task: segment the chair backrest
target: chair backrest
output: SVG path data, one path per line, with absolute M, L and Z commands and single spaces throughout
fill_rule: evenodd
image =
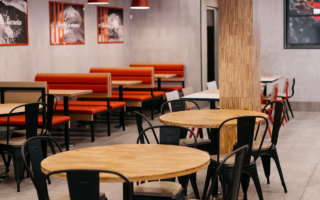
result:
M 144 137 L 145 133 L 150 130 L 160 129 L 159 130 L 159 137 L 160 139 L 158 144 L 177 145 L 181 144 L 180 143 L 180 139 L 185 138 L 186 138 L 188 132 L 191 132 L 193 136 L 195 144 L 194 147 L 195 149 L 197 145 L 197 140 L 195 135 L 193 131 L 189 129 L 184 127 L 176 126 L 161 125 L 159 126 L 153 126 L 146 129 L 142 131 L 137 139 L 137 144 L 141 143 L 140 142 L 142 137 Z
M 295 75 L 292 75 L 291 77 L 292 79 L 291 84 L 291 88 L 290 86 L 291 90 L 291 96 L 290 94 L 289 98 L 293 97 L 294 93 L 295 81 L 296 80 Z
M 44 151 L 45 149 L 45 152 L 48 144 L 50 148 L 52 153 L 52 154 L 56 154 L 56 146 L 60 154 L 62 151 L 59 145 L 55 140 L 50 137 L 44 136 L 38 136 L 29 139 L 25 141 L 22 145 L 21 152 L 24 165 L 27 171 L 30 176 L 33 183 L 37 191 L 39 200 L 49 199 L 48 198 L 48 193 L 47 186 L 45 183 L 42 187 L 42 180 L 44 179 L 45 175 L 41 170 L 41 163 L 44 158 L 45 158 Z M 27 162 L 25 157 L 28 152 L 29 154 L 32 167 L 32 172 Z
M 282 123 L 285 118 L 286 109 L 286 105 L 284 103 L 277 101 L 275 102 L 268 102 L 265 107 L 265 108 L 269 105 L 273 105 L 274 114 L 273 121 L 274 121 L 272 131 L 272 139 L 271 137 L 272 146 L 270 147 L 274 147 L 277 145 L 279 133 Z
M 283 89 L 283 93 L 288 95 L 290 83 L 290 77 L 286 77 L 284 83 Z
M 132 189 L 131 184 L 127 178 L 121 174 L 117 172 L 104 170 L 64 170 L 52 172 L 46 175 L 46 178 L 50 177 L 51 175 L 63 173 L 67 173 L 67 179 L 70 197 L 70 200 L 99 200 L 100 198 L 100 173 L 104 173 L 113 174 L 122 178 L 124 181 L 126 189 L 126 196 L 123 197 L 124 200 L 133 200 L 133 193 Z
M 218 135 L 217 141 L 218 139 L 218 145 L 217 149 L 218 149 L 217 161 L 220 162 L 219 157 L 220 159 L 220 136 L 221 130 L 225 125 L 226 123 L 230 121 L 235 120 L 237 121 L 237 143 L 235 144 L 235 148 L 240 147 L 246 145 L 248 145 L 248 152 L 244 160 L 244 165 L 248 165 L 249 164 L 251 159 L 252 145 L 254 139 L 255 133 L 254 135 L 255 131 L 256 120 L 258 119 L 262 119 L 266 122 L 266 126 L 262 140 L 263 141 L 265 137 L 266 131 L 267 133 L 268 122 L 267 118 L 260 116 L 244 116 L 240 117 L 237 117 L 225 120 L 219 127 L 218 131 Z M 263 144 L 261 144 L 258 150 L 258 155 L 259 155 L 262 145 Z M 255 159 L 256 161 L 257 157 L 256 155 Z
M 175 90 L 176 91 L 168 92 L 165 93 L 167 101 L 170 101 L 180 99 L 179 94 L 179 92 Z M 171 104 L 168 104 L 169 108 L 170 111 L 172 112 Z
M 151 126 L 152 128 L 152 124 L 151 123 L 146 116 L 138 112 L 134 111 L 135 117 L 136 118 L 136 122 L 138 130 L 138 134 L 140 135 L 140 134 L 144 129 L 142 125 L 143 124 L 143 120 L 147 122 L 150 128 Z M 140 138 L 140 142 L 141 144 L 145 144 L 144 138 L 145 140 L 146 138 L 147 143 L 150 144 L 150 142 L 147 136 L 146 135 L 145 133 L 144 136 Z M 157 136 L 154 130 L 155 129 L 151 129 L 153 133 L 155 139 L 157 143 L 158 145 L 159 143 L 159 141 Z
M 226 157 L 215 170 L 215 173 L 211 182 L 211 186 L 209 186 L 209 189 L 207 194 L 204 193 L 203 199 L 209 200 L 213 191 L 215 184 L 221 169 L 223 168 L 223 166 L 226 162 L 231 157 L 235 155 L 235 161 L 233 175 L 231 184 L 229 188 L 226 189 L 230 190 L 225 192 L 228 194 L 224 194 L 224 199 L 233 200 L 237 200 L 238 198 L 239 191 L 241 178 L 244 159 L 250 146 L 246 145 L 241 147 L 240 147 L 231 153 L 226 156 Z
M 183 96 L 185 96 L 190 95 L 194 93 L 193 90 L 193 88 L 191 87 L 187 87 L 189 88 L 183 88 L 182 91 Z M 193 108 L 195 105 L 193 103 L 187 102 L 186 103 L 186 108 L 189 109 Z
M 261 87 L 261 94 L 260 92 L 261 96 L 261 104 L 263 104 L 263 99 L 264 87 Z
M 179 100 L 174 100 L 168 101 L 162 104 L 160 111 L 162 116 L 165 112 L 166 105 L 168 104 L 171 109 L 170 111 L 173 112 L 184 111 L 188 108 L 186 108 L 186 103 L 194 104 L 193 105 L 193 107 L 196 107 L 199 111 L 200 109 L 199 105 L 194 101 L 190 100 L 177 99 Z
M 45 82 L 0 82 L 0 89 L 1 103 L 31 103 L 36 102 L 39 97 L 47 93 L 47 83 Z
M 10 135 L 10 118 L 18 113 L 24 113 L 25 120 L 26 138 L 27 139 L 31 138 L 32 137 L 37 136 L 37 132 L 39 119 L 38 114 L 39 116 L 40 107 L 42 106 L 44 110 L 48 106 L 44 103 L 39 103 L 41 102 L 37 103 L 33 103 L 21 105 L 16 107 L 12 109 L 8 115 L 7 122 L 7 145 L 9 145 Z M 44 123 L 46 120 L 45 112 L 41 112 L 43 113 L 42 117 Z M 45 126 L 42 126 L 42 130 L 43 128 Z
M 277 99 L 278 90 L 279 82 L 275 82 L 273 86 L 273 88 L 271 94 L 271 101 L 276 101 L 277 100 L 276 97 Z
M 217 85 L 216 81 L 211 81 L 213 82 L 209 82 L 207 83 L 207 87 L 209 90 L 214 89 L 218 89 L 217 86 Z
M 43 134 L 45 135 L 49 132 L 51 131 L 52 127 L 52 121 L 54 113 L 56 109 L 58 103 L 58 99 L 55 95 L 51 94 L 47 94 L 42 96 L 38 99 L 38 103 L 39 102 L 45 101 L 47 103 L 46 116 L 46 125 L 45 123 L 46 132 Z M 43 135 L 42 133 L 41 135 Z

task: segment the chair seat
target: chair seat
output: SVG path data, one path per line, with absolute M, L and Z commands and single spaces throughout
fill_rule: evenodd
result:
M 267 101 L 271 101 L 271 96 L 265 96 L 264 95 L 263 100 Z
M 265 109 L 267 110 L 271 108 L 271 107 L 270 103 L 266 108 L 265 107 L 266 105 L 265 104 L 261 104 L 261 110 L 265 108 Z
M 51 197 L 50 196 L 50 200 L 70 200 L 70 195 L 68 194 L 62 194 L 60 195 L 55 196 Z M 105 193 L 100 193 L 99 200 L 102 200 L 106 199 Z
M 22 145 L 26 140 L 26 136 L 21 136 L 23 137 L 18 137 L 10 138 L 9 141 L 9 145 L 18 146 Z M 1 141 L 0 139 L 0 144 L 5 145 L 7 145 L 7 139 L 2 139 Z
M 175 197 L 179 192 L 183 190 L 182 186 L 179 183 L 167 181 L 156 181 L 154 182 L 149 182 L 141 184 L 135 187 L 134 188 L 134 195 L 137 196 L 141 196 L 160 197 Z
M 17 130 L 13 131 L 14 134 L 25 135 L 26 135 L 26 130 Z M 37 134 L 38 136 L 41 135 L 42 131 L 42 129 L 37 129 Z M 47 132 L 46 131 L 46 129 L 43 129 L 43 133 Z
M 186 138 L 184 139 L 180 139 L 180 144 L 178 145 L 183 146 L 194 146 L 194 142 L 195 143 L 193 138 Z M 199 145 L 210 144 L 211 142 L 211 140 L 207 139 L 205 139 L 197 138 L 197 145 Z
M 270 148 L 272 144 L 272 142 L 266 141 L 264 141 L 262 145 L 261 149 L 266 150 Z M 252 148 L 253 152 L 254 150 L 258 150 L 260 146 L 261 142 L 259 141 L 254 141 L 253 144 Z
M 103 101 L 99 100 L 101 101 L 69 101 L 69 106 L 107 106 L 107 101 Z M 126 104 L 125 102 L 115 101 L 110 101 L 110 108 L 113 109 L 125 106 Z M 58 105 L 64 105 L 64 102 L 59 100 Z
M 235 155 L 231 156 L 225 163 L 225 164 L 230 165 L 234 165 L 235 161 Z M 219 161 L 220 159 L 220 162 L 224 160 L 229 154 L 220 154 Z M 212 155 L 210 156 L 211 160 L 216 161 L 217 161 L 217 155 Z M 253 162 L 254 162 L 254 158 L 255 157 L 251 156 L 250 163 Z
M 95 114 L 103 112 L 108 110 L 109 109 L 105 106 L 69 106 L 69 113 L 72 114 Z M 64 106 L 60 105 L 58 105 L 56 109 L 56 113 L 57 112 L 61 113 L 64 112 Z
M 24 126 L 25 124 L 25 115 L 19 115 L 15 116 L 11 116 L 10 119 L 10 125 L 13 126 Z M 70 117 L 68 116 L 53 116 L 52 123 L 52 125 L 55 125 L 70 121 Z M 7 117 L 0 117 L 0 125 L 7 125 Z M 38 118 L 38 125 L 41 126 L 42 126 L 43 122 L 42 124 L 43 118 L 42 120 L 42 115 L 39 115 Z

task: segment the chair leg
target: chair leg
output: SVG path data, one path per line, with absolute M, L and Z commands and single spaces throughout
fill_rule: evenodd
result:
M 279 158 L 277 152 L 278 151 L 274 151 L 270 153 L 271 156 L 275 162 L 276 165 L 278 170 L 279 174 L 284 190 L 285 193 L 287 193 L 287 190 L 283 175 L 280 164 Z
M 215 172 L 215 169 L 211 169 L 212 167 L 213 166 L 209 165 L 207 171 L 207 172 L 204 188 L 202 198 L 202 200 L 206 200 L 207 198 L 207 194 L 210 195 L 218 195 L 218 181 L 215 182 L 217 183 L 211 183 L 215 185 L 214 186 L 212 194 L 208 194 L 208 189 L 210 192 L 209 184 L 210 186 L 210 181 L 212 181 L 213 177 L 212 177 Z
M 110 112 L 107 112 L 107 124 L 108 128 L 107 126 L 108 136 L 111 136 L 111 129 L 110 116 Z
M 250 173 L 255 185 L 257 193 L 258 193 L 259 199 L 259 200 L 263 200 L 263 196 L 261 188 L 261 184 L 260 183 L 258 174 L 256 166 L 249 171 L 251 171 Z
M 286 109 L 286 115 L 288 119 L 288 121 L 290 121 L 289 112 L 288 114 L 288 109 Z M 288 108 L 286 101 L 284 103 Z
M 9 171 L 9 169 L 7 165 L 8 165 L 6 158 L 3 151 L 0 152 L 0 153 L 3 159 L 4 165 L 6 166 L 6 170 L 5 173 L 8 173 Z
M 17 185 L 17 192 L 20 192 L 20 185 L 22 178 L 23 180 L 24 174 L 24 165 L 22 160 L 21 149 L 19 148 L 14 148 L 11 152 L 13 160 L 14 169 L 15 177 Z
M 123 107 L 122 112 L 122 126 L 124 132 L 126 130 L 125 125 L 125 111 Z
M 154 102 L 155 101 L 151 100 L 151 120 L 154 120 Z
M 243 192 L 244 197 L 242 198 L 245 200 L 247 200 L 247 191 L 249 186 L 250 180 L 250 176 L 248 174 L 244 173 L 242 173 L 241 180 L 241 184 Z
M 270 184 L 269 178 L 270 176 L 270 163 L 271 157 L 266 155 L 262 155 L 264 156 L 261 156 L 261 158 L 264 170 L 265 175 L 267 179 L 267 184 Z
M 183 187 L 185 195 L 187 195 L 187 189 L 189 178 L 189 176 L 181 176 L 183 177 L 178 177 L 178 180 L 182 187 Z
M 8 153 L 8 158 L 6 168 L 6 172 L 7 174 L 10 170 L 9 167 L 10 169 L 10 165 L 12 157 L 10 153 Z
M 196 173 L 192 174 L 190 176 L 190 181 L 195 195 L 196 199 L 200 199 L 200 197 L 196 181 L 197 177 L 196 179 Z
M 63 137 L 65 137 L 65 141 L 66 151 L 69 151 L 70 141 L 69 127 L 69 123 L 66 123 L 64 129 L 65 129 L 64 132 L 65 136 Z
M 293 111 L 292 111 L 290 103 L 288 99 L 287 100 L 288 107 L 291 113 L 292 117 L 293 118 L 294 118 Z
M 91 142 L 94 142 L 95 139 L 94 134 L 94 121 L 91 121 Z

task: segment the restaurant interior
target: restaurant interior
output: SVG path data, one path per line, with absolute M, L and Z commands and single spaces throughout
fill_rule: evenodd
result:
M 181 200 L 185 199 L 248 200 L 318 200 L 320 192 L 320 96 L 315 85 L 319 84 L 320 69 L 316 67 L 320 44 L 320 0 L 51 0 L 0 0 L 0 179 L 0 200 Z

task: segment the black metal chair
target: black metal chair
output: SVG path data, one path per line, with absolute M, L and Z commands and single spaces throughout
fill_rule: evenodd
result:
M 291 94 L 286 101 L 286 103 L 290 111 L 293 118 L 294 118 L 294 115 L 290 104 L 289 99 L 293 97 L 294 95 L 295 80 L 295 77 L 293 77 L 292 82 L 292 90 L 291 88 L 292 92 Z M 285 99 L 285 97 L 281 97 L 284 99 Z
M 44 125 L 43 129 L 38 129 L 37 135 L 46 135 L 50 134 L 53 126 L 56 125 L 64 125 L 65 130 L 65 144 L 69 144 L 70 139 L 69 132 L 69 125 L 70 117 L 68 116 L 54 116 L 54 113 L 56 109 L 58 103 L 58 99 L 55 95 L 49 94 L 48 94 L 41 96 L 38 100 L 38 102 L 46 102 L 47 104 L 47 110 L 45 110 L 46 114 L 46 122 L 42 124 Z M 16 130 L 12 133 L 19 135 L 25 135 L 26 130 Z M 66 149 L 69 150 L 69 147 L 66 146 Z
M 71 195 L 68 199 L 73 200 L 100 200 L 107 199 L 106 197 L 102 198 L 99 187 L 99 177 L 100 173 L 107 173 L 116 175 L 122 178 L 124 181 L 126 188 L 124 188 L 124 194 L 123 200 L 133 200 L 132 189 L 131 184 L 127 178 L 121 174 L 113 171 L 101 170 L 62 170 L 53 172 L 46 175 L 46 178 L 50 177 L 51 175 L 63 173 L 67 173 L 67 178 L 69 190 L 68 196 Z M 46 200 L 49 200 L 49 197 L 47 195 Z M 61 198 L 61 200 L 67 199 Z M 44 183 L 45 185 L 45 178 Z
M 31 103 L 29 104 L 21 105 L 11 110 L 7 118 L 7 139 L 0 140 L 0 152 L 9 152 L 9 159 L 12 157 L 13 159 L 15 177 L 17 184 L 17 191 L 20 192 L 20 185 L 21 181 L 24 177 L 24 166 L 22 162 L 21 146 L 29 138 L 37 136 L 38 122 L 38 116 L 40 109 L 39 107 L 42 106 L 44 110 L 48 106 L 44 103 Z M 21 109 L 24 107 L 25 124 L 26 130 L 26 135 L 21 137 L 10 138 L 10 129 L 9 131 L 10 123 L 10 118 L 18 112 L 19 113 L 21 112 L 16 109 Z M 5 159 L 4 162 L 8 171 L 10 160 L 7 163 Z M 46 121 L 46 117 L 43 111 L 43 121 Z
M 213 169 L 214 173 L 211 173 L 210 169 L 209 171 L 210 173 L 209 177 L 213 177 L 211 179 L 211 186 L 209 186 L 209 190 L 207 194 L 205 193 L 203 194 L 203 198 L 201 199 L 209 200 L 213 191 L 216 182 L 217 182 L 219 174 L 224 173 L 224 169 L 223 167 L 228 160 L 230 159 L 234 159 L 234 171 L 232 175 L 232 178 L 229 187 L 225 189 L 226 193 L 223 194 L 224 198 L 222 199 L 233 200 L 238 200 L 238 196 L 239 192 L 241 178 L 243 166 L 243 163 L 249 147 L 250 146 L 246 145 L 239 148 L 226 156 L 224 159 L 216 169 Z
M 234 147 L 236 149 L 241 146 L 247 145 L 249 146 L 247 155 L 245 156 L 243 169 L 242 174 L 241 183 L 244 195 L 244 199 L 247 200 L 247 191 L 251 177 L 253 180 L 260 200 L 264 199 L 263 198 L 261 187 L 257 171 L 256 165 L 256 161 L 258 157 L 252 157 L 251 155 L 255 131 L 256 119 L 263 119 L 267 125 L 263 135 L 262 141 L 263 140 L 267 131 L 268 124 L 268 120 L 266 118 L 259 116 L 243 116 L 229 119 L 223 122 L 219 127 L 217 137 L 217 155 L 211 155 L 211 162 L 209 166 L 204 189 L 204 194 L 206 194 L 208 189 L 208 185 L 210 180 L 210 171 L 217 168 L 221 163 L 224 158 L 226 158 L 227 154 L 220 154 L 220 132 L 226 123 L 233 120 L 237 120 L 237 142 Z M 225 163 L 223 167 L 224 171 L 221 175 L 221 179 L 223 192 L 225 195 L 232 180 L 231 179 L 233 173 L 235 169 L 234 164 L 234 160 L 230 160 Z M 259 155 L 262 143 L 257 150 L 257 154 Z M 217 192 L 217 185 L 216 190 Z
M 139 200 L 148 199 L 184 199 L 188 182 L 191 175 L 187 175 L 189 176 L 178 177 L 180 184 L 174 182 L 175 178 L 160 181 L 144 183 L 139 185 L 134 188 L 134 198 Z M 174 126 L 170 126 L 162 125 L 160 126 L 152 126 L 142 131 L 137 139 L 137 144 L 143 143 L 141 139 L 146 137 L 147 131 L 154 131 L 155 129 L 159 129 L 159 139 L 157 144 L 178 145 L 180 144 L 180 140 L 181 134 L 184 134 L 186 132 L 190 132 L 194 136 L 193 141 L 194 139 L 194 149 L 197 145 L 197 140 L 194 133 L 189 129 L 184 127 Z M 196 197 L 200 198 L 197 186 L 195 182 L 191 181 Z M 154 191 L 154 188 L 159 188 L 159 191 Z M 166 190 L 162 189 L 166 187 Z
M 161 109 L 161 115 L 165 114 L 165 109 L 167 106 L 171 106 L 171 111 L 173 112 L 186 111 L 186 103 L 193 103 L 198 110 L 200 110 L 200 108 L 198 104 L 194 101 L 190 100 L 185 100 L 180 99 L 176 100 L 168 101 L 162 104 Z M 207 139 L 203 139 L 203 129 L 199 129 L 199 133 L 200 137 L 197 141 L 198 147 L 203 146 L 201 145 L 207 146 L 200 149 L 205 150 L 209 148 L 205 148 L 209 146 L 210 146 L 211 142 L 211 140 Z M 181 145 L 184 146 L 193 146 L 192 142 L 193 141 L 188 138 L 187 139 L 187 135 L 183 136 L 181 141 Z M 208 132 L 209 134 L 209 131 Z
M 279 158 L 277 152 L 276 146 L 278 141 L 279 132 L 286 112 L 282 112 L 284 110 L 286 111 L 286 107 L 284 103 L 278 102 L 270 102 L 264 107 L 266 108 L 269 104 L 273 104 L 274 108 L 275 106 L 274 113 L 274 122 L 272 130 L 272 136 L 271 141 L 266 141 L 262 140 L 262 142 L 260 142 L 254 141 L 251 154 L 255 157 L 261 157 L 265 175 L 267 179 L 267 183 L 270 184 L 269 175 L 270 177 L 270 166 L 271 158 L 275 161 L 284 190 L 285 193 L 287 193 L 287 190 L 283 175 L 280 164 Z M 260 145 L 261 147 L 260 152 L 259 149 Z

